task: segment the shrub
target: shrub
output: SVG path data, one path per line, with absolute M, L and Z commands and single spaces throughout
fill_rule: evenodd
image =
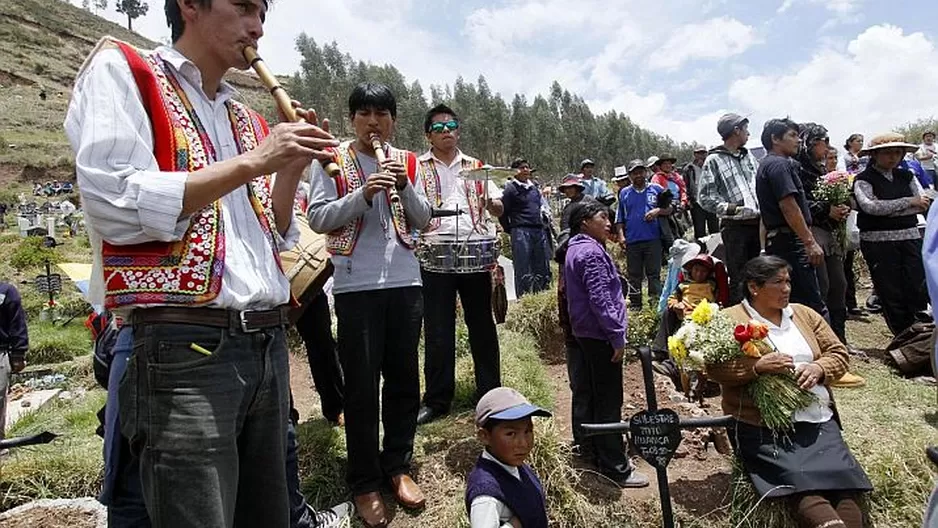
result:
M 660 317 L 656 307 L 647 305 L 640 311 L 633 311 L 629 313 L 628 330 L 627 338 L 630 345 L 634 347 L 649 345 L 653 342 L 658 332 Z
M 29 268 L 33 268 L 43 266 L 47 260 L 53 264 L 61 261 L 61 256 L 52 248 L 48 248 L 43 246 L 44 239 L 40 237 L 27 237 L 19 244 L 10 257 L 10 264 L 16 269 L 21 272 Z
M 506 327 L 511 330 L 529 335 L 534 338 L 542 357 L 552 363 L 561 363 L 565 361 L 565 351 L 564 336 L 559 324 L 556 288 L 553 284 L 550 289 L 534 294 L 529 294 L 522 297 L 510 306 L 506 322 Z

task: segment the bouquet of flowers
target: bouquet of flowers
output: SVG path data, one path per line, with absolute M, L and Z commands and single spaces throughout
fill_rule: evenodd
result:
M 758 376 L 748 387 L 749 394 L 759 411 L 765 426 L 774 431 L 782 431 L 791 430 L 793 423 L 793 416 L 796 411 L 809 405 L 816 401 L 816 396 L 800 387 L 793 373 L 771 374 Z M 741 352 L 747 357 L 757 358 L 777 350 L 767 341 L 768 327 L 763 323 L 752 320 L 748 324 L 735 326 L 734 338 L 740 345 Z
M 775 351 L 774 347 L 768 342 L 768 326 L 752 320 L 746 325 L 738 325 L 715 304 L 702 301 L 677 332 L 668 339 L 669 352 L 681 371 L 702 369 L 709 365 L 714 365 L 745 357 L 757 358 Z M 813 394 L 800 388 L 792 373 L 757 376 L 747 387 L 750 396 L 759 410 L 765 426 L 774 431 L 786 431 L 792 429 L 794 412 L 812 403 L 817 399 Z
M 828 202 L 831 207 L 849 204 L 851 195 L 851 182 L 852 178 L 849 173 L 842 171 L 835 171 L 827 174 L 820 179 L 814 193 L 816 199 Z M 845 247 L 846 243 L 846 222 L 839 222 L 836 227 L 835 235 L 840 247 Z

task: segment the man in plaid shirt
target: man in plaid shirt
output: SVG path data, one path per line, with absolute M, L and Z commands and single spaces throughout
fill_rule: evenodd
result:
M 721 235 L 725 250 L 725 261 L 731 284 L 730 304 L 737 304 L 741 299 L 741 291 L 738 282 L 744 264 L 761 253 L 761 245 L 759 231 L 760 213 L 755 190 L 756 160 L 744 147 L 749 138 L 748 119 L 732 113 L 723 116 L 718 120 L 717 129 L 724 144 L 711 149 L 705 161 L 698 185 L 697 201 L 703 209 L 718 216 L 721 222 Z

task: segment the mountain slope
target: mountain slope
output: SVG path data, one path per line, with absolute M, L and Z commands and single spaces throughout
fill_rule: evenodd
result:
M 62 127 L 71 89 L 77 71 L 98 40 L 107 34 L 143 48 L 152 49 L 158 44 L 109 21 L 61 0 L 0 0 L 0 183 L 18 179 L 71 179 L 73 171 L 73 157 Z M 244 100 L 265 114 L 269 114 L 273 107 L 271 98 L 253 75 L 233 71 L 228 78 L 238 89 Z M 40 100 L 40 90 L 46 91 L 47 100 Z

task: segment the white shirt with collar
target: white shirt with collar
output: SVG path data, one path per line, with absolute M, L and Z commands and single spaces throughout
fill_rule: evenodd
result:
M 136 244 L 153 241 L 171 242 L 180 240 L 188 227 L 189 218 L 181 215 L 187 172 L 162 172 L 153 153 L 154 143 L 150 121 L 126 59 L 117 48 L 106 48 L 97 52 L 79 74 L 65 121 L 66 133 L 76 154 L 76 170 L 94 256 L 90 293 L 94 304 L 103 303 L 104 283 L 101 256 L 102 239 L 116 245 Z M 289 282 L 275 261 L 270 245 L 250 202 L 246 186 L 242 186 L 221 198 L 221 212 L 224 225 L 225 249 L 225 266 L 220 294 L 207 306 L 231 309 L 267 309 L 290 302 Z M 215 148 L 218 162 L 239 155 L 225 103 L 237 93 L 232 86 L 223 81 L 213 101 L 202 90 L 201 73 L 195 65 L 174 48 L 163 46 L 155 50 L 171 67 Z M 290 248 L 298 241 L 299 229 L 292 221 L 284 237 L 273 231 L 280 252 Z
M 496 228 L 490 216 L 486 212 L 484 221 L 474 228 L 471 216 L 468 211 L 469 205 L 465 187 L 466 180 L 458 174 L 462 168 L 462 161 L 467 158 L 459 149 L 455 158 L 448 164 L 440 160 L 433 153 L 429 150 L 418 158 L 421 162 L 433 160 L 440 182 L 440 194 L 442 198 L 441 209 L 461 211 L 460 215 L 440 218 L 440 227 L 425 235 L 426 239 L 430 241 L 434 239 L 451 239 L 455 237 L 459 240 L 474 239 L 490 239 L 496 237 Z M 487 186 L 489 199 L 500 199 L 503 191 L 490 179 Z M 428 171 L 424 178 L 432 178 L 433 174 Z
M 765 324 L 769 327 L 768 339 L 777 351 L 792 357 L 796 369 L 814 361 L 813 351 L 793 320 L 794 312 L 790 305 L 783 309 L 781 325 L 777 326 L 773 323 L 759 314 L 746 299 L 741 303 L 745 309 L 754 320 Z M 795 412 L 794 417 L 794 422 L 823 423 L 829 421 L 833 416 L 829 391 L 823 384 L 817 384 L 810 390 L 818 399 L 808 406 Z
M 470 506 L 470 528 L 511 528 L 510 520 L 515 515 L 504 503 L 489 495 L 481 495 L 474 498 Z M 487 449 L 482 452 L 481 457 L 498 465 L 515 478 L 521 481 L 520 470 L 516 467 L 505 464 L 489 453 Z

